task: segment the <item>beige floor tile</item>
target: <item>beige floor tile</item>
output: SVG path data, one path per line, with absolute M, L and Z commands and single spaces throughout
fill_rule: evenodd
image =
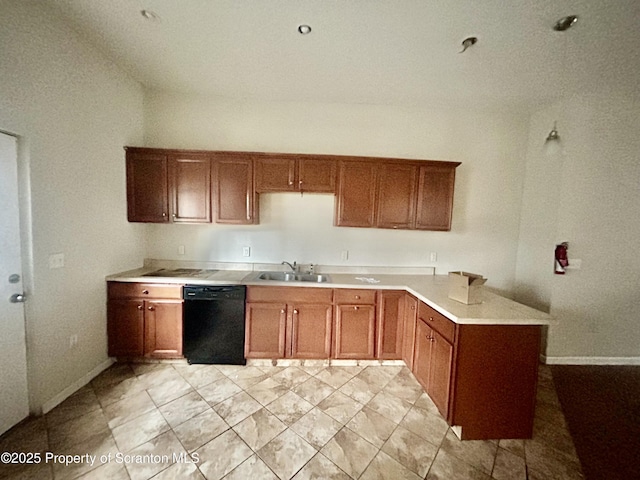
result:
M 309 411 L 313 408 L 313 405 L 302 398 L 293 392 L 289 391 L 266 406 L 269 411 L 275 415 L 288 426 L 293 424 L 305 415 Z
M 342 424 L 323 412 L 317 408 L 313 408 L 299 420 L 290 427 L 293 431 L 299 435 L 315 448 L 320 449 L 342 428 Z
M 351 477 L 341 470 L 332 462 L 319 452 L 293 477 L 293 480 L 350 480 Z
M 206 401 L 212 406 L 214 406 L 241 392 L 243 390 L 226 377 L 196 390 L 203 398 Z
M 434 414 L 417 407 L 412 407 L 401 421 L 400 425 L 417 435 L 436 445 L 440 445 L 446 434 L 449 429 L 447 422 L 438 414 Z
M 110 432 L 106 432 L 101 434 L 93 436 L 81 444 L 70 447 L 62 451 L 53 451 L 54 454 L 75 455 L 93 455 L 99 458 L 103 455 L 107 455 L 111 454 L 113 459 L 119 451 L 113 438 Z M 55 480 L 61 480 L 73 479 L 103 465 L 97 461 L 92 464 L 86 461 L 68 465 L 61 463 L 56 463 L 52 464 Z
M 438 451 L 438 447 L 430 443 L 406 429 L 399 425 L 383 446 L 382 451 L 386 453 L 408 469 L 422 477 L 426 475 Z
M 542 443 L 562 452 L 574 460 L 578 459 L 573 440 L 567 428 L 563 427 L 544 421 L 537 417 L 534 419 L 533 440 Z
M 160 387 L 168 382 L 176 380 L 181 380 L 182 378 L 172 365 L 164 364 L 159 367 L 151 370 L 143 374 L 138 376 L 138 380 L 143 383 L 146 389 L 157 387 Z
M 377 394 L 367 405 L 368 407 L 392 421 L 396 423 L 400 423 L 404 417 L 411 408 L 411 404 L 404 400 L 394 396 L 388 393 L 383 390 L 383 391 Z
M 79 477 L 79 480 L 102 480 L 106 479 L 111 480 L 129 480 L 130 478 L 128 473 L 124 464 L 118 463 L 112 461 L 110 462 L 102 463 L 98 467 Z
M 353 478 L 357 478 L 361 475 L 378 452 L 378 448 L 371 444 L 355 433 L 347 428 L 343 428 L 321 449 L 321 453 L 324 455 L 346 473 Z
M 543 475 L 543 477 L 538 476 L 538 478 L 561 479 L 571 480 L 582 478 L 579 461 L 573 457 L 566 454 L 548 445 L 535 440 L 525 440 L 525 458 L 530 469 L 534 470 Z
M 316 405 L 334 392 L 336 390 L 329 385 L 314 377 L 311 377 L 291 390 L 312 404 Z
M 278 478 L 260 458 L 255 454 L 254 454 L 237 467 L 230 473 L 224 477 L 224 480 L 278 480 Z
M 94 411 L 100 409 L 101 405 L 91 386 L 85 386 L 64 401 L 46 414 L 47 425 L 51 427 Z
M 174 433 L 169 431 L 160 435 L 141 445 L 127 453 L 125 465 L 132 480 L 146 480 L 169 467 L 176 462 L 178 458 L 187 459 L 187 454 Z M 138 458 L 144 459 L 152 456 L 153 460 L 141 462 L 137 461 Z
M 144 384 L 136 377 L 130 377 L 118 383 L 101 386 L 97 386 L 94 388 L 100 404 L 103 408 L 118 401 L 139 393 L 146 389 Z
M 273 380 L 279 383 L 287 388 L 292 389 L 310 379 L 312 375 L 310 375 L 298 367 L 293 366 L 286 368 L 280 372 L 270 377 Z
M 498 449 L 492 473 L 492 477 L 496 480 L 527 480 L 525 459 L 499 447 Z
M 43 462 L 38 464 L 0 464 L 0 477 L 4 480 L 54 480 L 52 466 Z
M 380 391 L 382 387 L 373 386 L 369 384 L 364 380 L 358 376 L 355 376 L 339 388 L 339 391 L 363 404 L 367 403 Z
M 95 388 L 110 384 L 118 383 L 128 378 L 132 378 L 136 375 L 130 365 L 125 363 L 116 363 L 104 371 L 90 382 L 91 386 Z
M 169 430 L 170 428 L 161 413 L 157 410 L 153 410 L 138 417 L 125 424 L 112 429 L 113 436 L 121 452 L 127 452 L 140 445 Z
M 101 409 L 98 409 L 79 417 L 74 418 L 64 423 L 54 426 L 48 431 L 49 445 L 53 449 L 59 451 L 63 451 L 74 445 L 82 443 L 94 435 L 109 432 L 107 420 Z
M 174 367 L 176 370 L 193 388 L 198 389 L 226 377 L 214 365 L 187 365 L 185 366 L 178 366 Z
M 480 470 L 490 475 L 492 470 L 497 450 L 497 443 L 492 441 L 476 440 L 470 440 L 462 441 L 450 430 L 449 430 L 441 447 L 441 449 Z
M 270 378 L 268 378 L 246 389 L 246 392 L 264 406 L 265 406 L 277 399 L 289 391 L 289 389 Z
M 48 442 L 47 423 L 44 417 L 29 417 L 18 424 L 0 437 L 0 452 L 43 452 L 48 450 Z
M 245 392 L 243 391 L 212 407 L 216 412 L 223 418 L 225 422 L 232 427 L 263 407 L 254 399 Z
M 147 389 L 149 395 L 157 406 L 163 405 L 183 396 L 188 393 L 194 391 L 193 387 L 180 376 L 178 374 L 178 378 L 174 378 L 167 381 L 161 385 L 154 386 Z
M 251 448 L 255 451 L 257 451 L 282 432 L 288 427 L 274 415 L 264 408 L 262 408 L 245 419 L 232 428 L 245 442 Z
M 381 451 L 374 458 L 360 478 L 360 480 L 386 480 L 390 479 L 397 480 L 420 480 L 424 477 L 419 476 L 405 467 L 388 455 Z
M 241 388 L 245 389 L 262 381 L 270 377 L 262 371 L 256 367 L 248 366 L 236 371 L 226 376 Z
M 384 391 L 404 400 L 412 404 L 416 402 L 420 396 L 424 393 L 422 387 L 408 371 L 409 370 L 401 370 L 400 373 L 391 379 L 384 388 Z
M 362 370 L 357 367 L 327 367 L 314 376 L 318 379 L 337 389 L 338 389 Z
M 426 478 L 426 480 L 491 480 L 490 476 L 453 456 L 440 448 Z
M 414 404 L 415 407 L 421 408 L 433 414 L 440 415 L 440 413 L 438 409 L 431 399 L 426 393 L 422 393 L 418 400 Z
M 338 390 L 318 404 L 318 408 L 336 420 L 344 425 L 352 419 L 363 407 L 363 405 L 352 398 L 345 395 Z
M 380 449 L 394 431 L 397 425 L 371 409 L 365 407 L 355 415 L 345 426 Z
M 525 454 L 524 445 L 524 440 L 514 439 L 500 439 L 498 445 L 499 447 L 504 449 L 520 457 L 524 458 Z
M 149 411 L 156 409 L 156 406 L 146 391 L 144 391 L 114 403 L 104 408 L 103 411 L 108 420 L 110 429 L 123 424 Z
M 213 410 L 209 409 L 174 428 L 175 433 L 188 452 L 193 452 L 230 428 L 228 424 Z
M 254 453 L 233 430 L 228 430 L 203 446 L 196 451 L 199 457 L 198 467 L 207 480 L 219 480 L 232 471 Z
M 158 408 L 171 427 L 175 427 L 186 421 L 211 408 L 209 404 L 195 391 L 191 392 L 168 403 Z
M 162 471 L 153 477 L 153 480 L 204 480 L 204 477 L 194 463 L 182 463 L 175 463 Z
M 287 429 L 268 443 L 257 452 L 260 457 L 281 480 L 288 480 L 294 476 L 316 453 L 316 449 L 291 430 Z

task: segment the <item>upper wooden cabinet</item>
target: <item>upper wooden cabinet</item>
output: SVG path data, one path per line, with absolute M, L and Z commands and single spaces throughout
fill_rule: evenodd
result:
M 377 195 L 376 222 L 376 228 L 413 229 L 415 225 L 416 198 L 418 180 L 417 176 L 418 167 L 412 164 L 390 163 L 382 163 L 379 168 Z
M 205 155 L 158 154 L 145 152 L 127 151 L 127 180 L 128 220 L 132 222 L 166 223 L 170 222 L 211 223 L 211 162 Z
M 239 224 L 258 224 L 257 205 L 257 200 L 253 186 L 253 160 L 240 155 L 230 154 L 216 154 L 214 158 L 214 172 L 213 176 L 214 190 L 214 199 L 216 215 L 216 223 Z
M 341 161 L 339 165 L 335 222 L 336 226 L 359 227 L 373 227 L 375 220 L 376 185 L 378 170 L 378 164 L 373 162 Z
M 415 228 L 427 230 L 450 230 L 451 224 L 455 175 L 455 169 L 450 167 L 428 166 L 421 166 L 419 173 L 419 181 L 416 212 Z
M 150 153 L 135 153 L 127 150 L 126 158 L 127 180 L 127 193 L 128 221 L 133 222 L 146 222 L 165 223 L 170 221 L 169 208 L 168 160 L 166 155 Z
M 258 193 L 275 192 L 335 193 L 336 164 L 335 160 L 309 155 L 301 156 L 281 155 L 283 156 L 261 155 L 256 158 L 255 188 Z
M 273 192 L 336 193 L 334 225 L 349 227 L 436 230 L 451 230 L 456 162 L 427 161 L 345 156 L 180 150 L 126 147 L 128 218 L 130 222 L 177 223 L 209 223 L 258 224 L 258 193 Z

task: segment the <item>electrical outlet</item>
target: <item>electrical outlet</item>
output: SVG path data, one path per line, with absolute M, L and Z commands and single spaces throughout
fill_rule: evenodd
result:
M 60 253 L 56 254 L 51 254 L 49 257 L 49 267 L 50 269 L 54 269 L 63 268 L 64 266 L 64 255 L 63 253 Z
M 349 257 L 349 251 L 347 250 L 343 250 L 341 253 L 341 260 L 343 261 L 347 261 Z
M 184 255 L 185 253 L 185 246 L 183 245 L 179 245 L 178 248 L 178 254 L 180 255 Z
M 437 262 L 437 252 L 431 252 L 430 255 L 430 261 L 433 262 Z
M 76 346 L 78 342 L 78 335 L 76 334 L 69 336 L 69 348 L 72 348 Z
M 250 257 L 251 255 L 251 248 L 248 246 L 244 246 L 242 249 L 242 253 L 243 257 Z

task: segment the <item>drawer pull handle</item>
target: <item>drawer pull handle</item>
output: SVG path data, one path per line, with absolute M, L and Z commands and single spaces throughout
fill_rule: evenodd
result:
M 149 290 L 146 290 L 146 289 L 141 292 L 146 295 L 149 294 Z
M 354 306 L 354 310 L 359 310 L 359 307 L 358 306 Z
M 150 311 L 154 311 L 155 309 L 155 307 L 151 306 L 149 306 L 148 309 Z
M 359 295 L 355 295 L 355 299 L 357 300 L 361 298 L 360 297 Z
M 137 308 L 139 310 L 143 310 L 143 306 L 142 305 L 138 305 Z
M 299 313 L 297 309 L 295 309 L 294 308 L 293 313 L 297 315 Z
M 434 320 L 434 318 L 433 317 L 429 317 L 429 321 L 433 322 Z
M 281 309 L 280 313 L 282 314 L 286 313 L 286 310 L 285 309 Z
M 435 340 L 434 337 L 426 335 L 428 336 L 426 336 L 427 340 L 430 340 L 428 341 L 433 342 Z

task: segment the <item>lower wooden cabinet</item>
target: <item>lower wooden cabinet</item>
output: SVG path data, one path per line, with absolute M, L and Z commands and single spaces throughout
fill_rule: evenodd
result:
M 335 307 L 335 337 L 333 357 L 339 359 L 375 359 L 375 328 L 376 322 L 375 309 L 375 305 L 356 305 L 342 304 Z
M 182 358 L 182 285 L 167 285 L 109 282 L 108 287 L 107 325 L 108 333 L 108 352 L 111 357 Z
M 378 298 L 377 341 L 376 358 L 383 360 L 398 360 L 402 359 L 404 318 L 405 313 L 405 299 L 406 293 L 403 291 L 390 291 L 380 290 Z
M 245 358 L 299 358 L 316 359 L 329 358 L 331 351 L 332 307 L 332 289 L 284 287 L 248 287 L 247 292 L 245 354 Z
M 415 336 L 417 323 L 418 305 L 418 299 L 407 293 L 405 296 L 403 331 L 402 358 L 409 369 L 413 371 L 415 343 Z

